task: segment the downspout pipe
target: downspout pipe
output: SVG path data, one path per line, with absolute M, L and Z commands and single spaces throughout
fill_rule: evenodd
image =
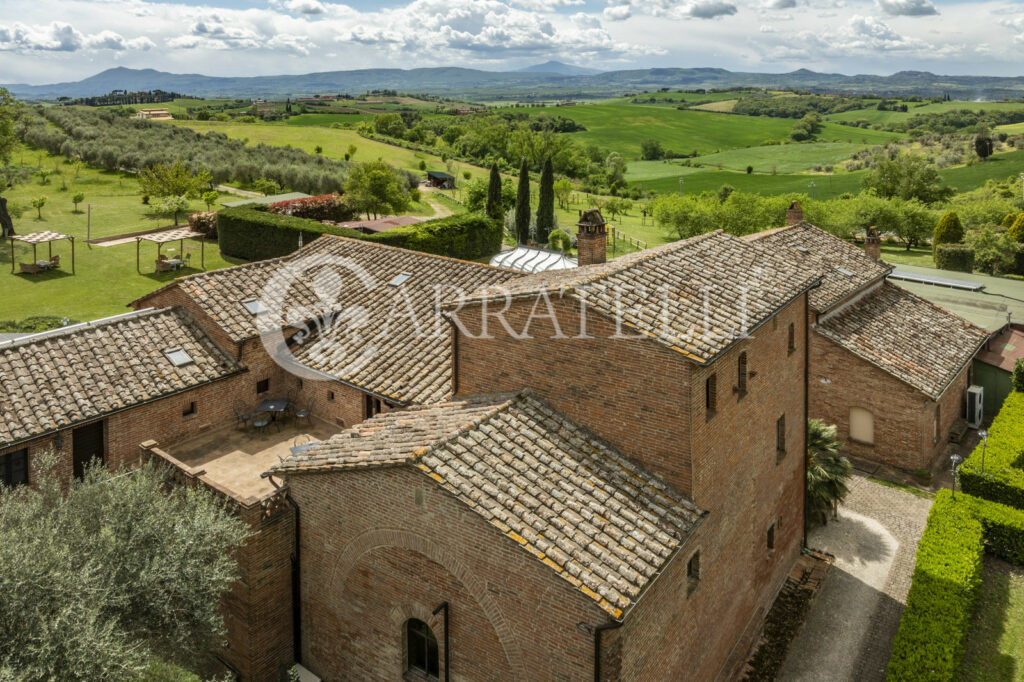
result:
M 602 632 L 608 630 L 621 628 L 623 624 L 621 621 L 611 621 L 593 627 L 594 645 L 594 682 L 601 682 L 601 653 Z
M 294 552 L 290 555 L 291 571 L 291 583 L 294 663 L 302 664 L 301 598 L 300 550 L 301 546 L 300 527 L 300 510 L 299 506 L 285 489 L 285 499 L 294 511 L 295 520 L 294 529 L 295 536 L 294 541 Z M 277 490 L 281 490 L 282 486 L 277 483 L 270 472 L 262 472 L 261 477 L 268 479 Z
M 450 676 L 449 638 L 449 601 L 444 601 L 431 612 L 434 616 L 443 611 L 443 617 L 444 655 L 445 667 L 444 678 L 445 682 L 449 682 Z

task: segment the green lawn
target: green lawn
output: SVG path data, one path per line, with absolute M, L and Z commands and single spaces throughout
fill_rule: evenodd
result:
M 990 156 L 986 161 L 977 163 L 971 166 L 964 166 L 944 169 L 939 171 L 940 175 L 947 184 L 956 188 L 960 192 L 965 192 L 983 185 L 989 180 L 1003 180 L 1010 176 L 1017 177 L 1024 171 L 1024 149 Z
M 935 267 L 932 253 L 930 248 L 912 248 L 908 250 L 903 245 L 883 243 L 881 247 L 882 255 L 882 259 L 887 262 L 894 265 L 911 265 L 921 267 L 927 267 L 931 268 Z
M 833 175 L 783 174 L 774 175 L 762 173 L 746 174 L 745 172 L 725 170 L 713 170 L 705 168 L 683 177 L 684 182 L 683 193 L 698 193 L 704 191 L 717 191 L 723 184 L 728 184 L 739 190 L 767 195 L 791 193 L 800 193 L 811 194 L 810 183 L 814 183 L 814 197 L 818 199 L 832 198 L 846 192 L 855 193 L 859 191 L 862 172 L 842 173 Z M 642 188 L 660 193 L 679 192 L 678 176 L 652 180 L 639 182 Z
M 978 601 L 967 638 L 967 645 L 959 679 L 964 682 L 1024 682 L 1024 569 L 990 557 L 985 557 L 983 581 Z
M 41 186 L 36 178 L 4 191 L 4 196 L 25 209 L 22 217 L 14 220 L 17 232 L 34 232 L 48 230 L 65 232 L 85 241 L 90 221 L 92 238 L 114 235 L 172 225 L 173 217 L 151 213 L 151 208 L 143 205 L 135 176 L 115 171 L 106 171 L 85 167 L 81 168 L 76 177 L 74 168 L 64 163 L 63 157 L 47 156 L 42 165 L 48 169 L 59 168 L 62 176 L 51 176 L 49 184 Z M 38 162 L 39 152 L 17 151 L 13 157 L 16 161 L 23 157 L 26 163 L 33 165 Z M 30 202 L 41 195 L 48 197 L 40 220 Z M 76 213 L 71 198 L 77 192 L 85 193 L 85 199 Z M 200 201 L 191 201 L 190 211 L 205 210 L 206 206 Z M 179 215 L 179 222 L 184 222 L 187 212 Z M 67 190 L 61 191 L 62 182 L 67 184 Z M 91 222 L 88 208 L 91 204 Z

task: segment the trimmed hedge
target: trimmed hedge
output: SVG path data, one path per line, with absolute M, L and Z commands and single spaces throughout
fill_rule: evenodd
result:
M 938 244 L 935 249 L 935 258 L 936 267 L 940 269 L 954 270 L 969 273 L 973 271 L 975 258 L 975 253 L 972 247 L 961 244 Z
M 334 234 L 429 253 L 471 260 L 496 253 L 501 247 L 502 229 L 501 224 L 478 214 L 463 214 L 400 227 L 384 232 L 368 235 L 353 229 L 339 227 L 304 218 L 271 213 L 249 206 L 221 210 L 218 214 L 218 231 L 221 251 L 224 255 L 253 260 L 260 260 L 288 255 L 298 249 L 300 234 L 304 245 L 325 234 Z
M 985 470 L 981 472 L 982 444 L 978 445 L 961 467 L 960 476 L 964 490 L 970 494 L 1020 509 L 1024 509 L 1024 434 L 1024 393 L 1013 391 L 1007 397 L 988 430 L 990 435 L 985 450 Z
M 958 678 L 973 614 L 982 581 L 982 561 L 985 551 L 1017 565 L 1024 563 L 1024 512 L 963 493 L 954 499 L 949 490 L 942 490 L 937 495 L 917 550 L 913 579 L 888 666 L 888 680 L 952 680 Z

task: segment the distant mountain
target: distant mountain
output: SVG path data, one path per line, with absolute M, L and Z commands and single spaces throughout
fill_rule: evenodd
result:
M 889 76 L 826 74 L 802 69 L 786 74 L 735 72 L 717 68 L 655 68 L 592 73 L 552 72 L 544 69 L 585 70 L 555 61 L 514 72 L 494 72 L 454 67 L 409 69 L 373 69 L 252 77 L 212 77 L 199 74 L 175 74 L 148 69 L 112 68 L 80 81 L 41 85 L 12 84 L 3 86 L 22 99 L 47 99 L 103 95 L 117 88 L 132 91 L 159 89 L 205 97 L 278 97 L 344 93 L 357 94 L 376 89 L 391 89 L 407 92 L 486 99 L 577 98 L 612 96 L 662 89 L 684 89 L 744 87 L 800 89 L 817 92 L 932 96 L 946 94 L 963 99 L 995 99 L 1024 97 L 1024 77 L 943 76 L 924 72 L 902 71 Z
M 516 71 L 527 73 L 547 73 L 558 74 L 568 76 L 573 76 L 594 75 L 602 72 L 597 70 L 564 63 L 552 60 L 544 63 L 530 66 L 519 69 Z

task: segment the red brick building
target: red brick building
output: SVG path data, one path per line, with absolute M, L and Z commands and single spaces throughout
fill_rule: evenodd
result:
M 300 513 L 302 663 L 324 679 L 383 679 L 410 673 L 469 679 L 711 679 L 741 664 L 761 619 L 799 552 L 802 539 L 807 291 L 818 282 L 816 273 L 801 269 L 790 256 L 715 233 L 601 264 L 520 278 L 501 286 L 491 285 L 451 306 L 453 400 L 381 414 L 273 467 L 272 476 L 284 479 Z
M 744 238 L 772 249 L 784 249 L 823 274 L 822 286 L 810 293 L 810 365 L 809 388 L 812 415 L 838 426 L 838 435 L 851 456 L 905 470 L 929 472 L 944 451 L 953 422 L 962 416 L 972 359 L 989 335 L 982 329 L 885 280 L 893 268 L 851 244 L 803 221 L 798 205 L 787 216 L 793 224 Z M 869 234 L 868 248 L 877 251 L 876 235 Z

